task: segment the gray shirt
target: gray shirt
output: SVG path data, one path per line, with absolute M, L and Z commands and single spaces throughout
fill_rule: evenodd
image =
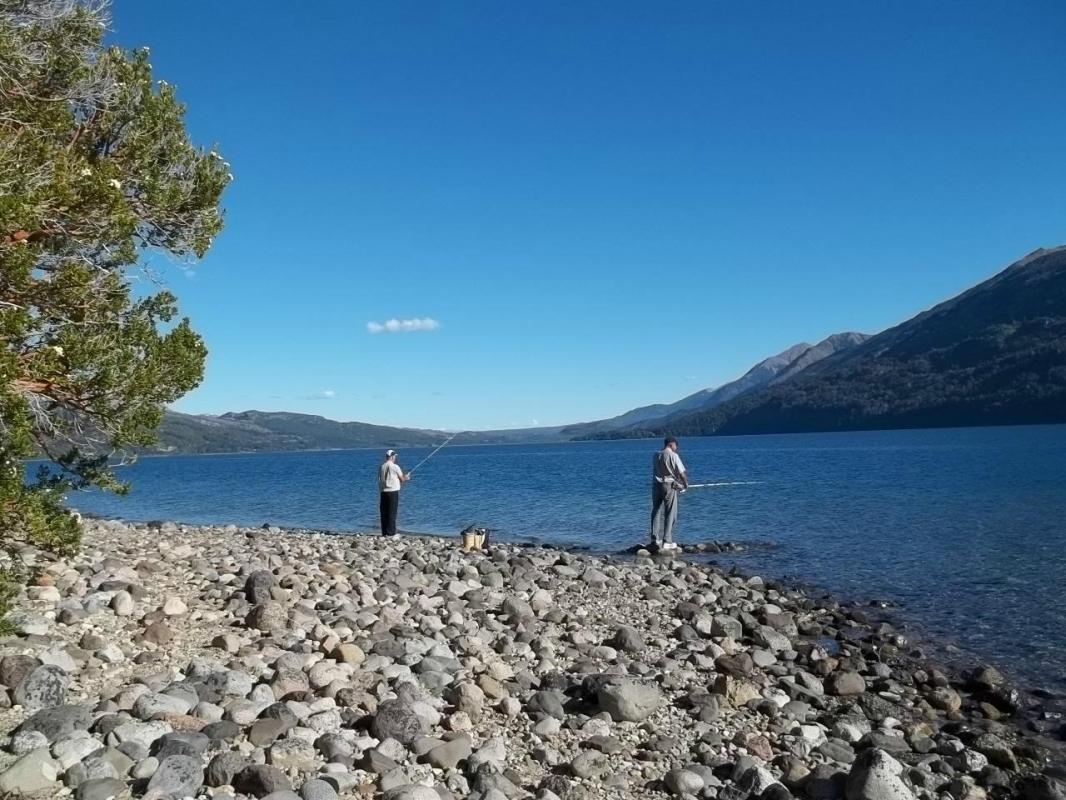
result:
M 381 492 L 394 492 L 401 490 L 403 472 L 399 465 L 394 462 L 386 461 L 381 466 L 379 472 L 379 488 Z
M 653 461 L 653 476 L 655 483 L 666 484 L 682 483 L 685 470 L 684 465 L 677 453 L 672 448 L 667 447 L 655 454 Z

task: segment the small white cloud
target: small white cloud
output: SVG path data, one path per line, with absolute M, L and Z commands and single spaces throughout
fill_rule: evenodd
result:
M 315 394 L 310 395 L 308 399 L 315 400 L 330 400 L 335 398 L 337 393 L 332 389 L 325 389 Z
M 538 420 L 536 418 L 532 418 L 531 421 L 533 426 L 538 426 L 539 424 Z
M 428 331 L 439 329 L 440 324 L 436 319 L 427 318 L 399 319 L 394 318 L 383 322 L 371 321 L 367 323 L 367 329 L 370 334 Z

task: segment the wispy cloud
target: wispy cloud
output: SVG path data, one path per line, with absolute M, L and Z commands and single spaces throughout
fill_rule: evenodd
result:
M 335 398 L 337 393 L 332 389 L 324 389 L 317 393 L 309 396 L 309 399 L 316 400 L 331 400 Z
M 367 329 L 370 334 L 428 331 L 439 329 L 440 324 L 436 319 L 427 318 L 399 319 L 394 318 L 381 322 L 371 321 L 367 323 Z

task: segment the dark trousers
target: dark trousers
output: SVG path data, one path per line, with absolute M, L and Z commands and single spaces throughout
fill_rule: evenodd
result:
M 381 530 L 383 535 L 397 535 L 397 523 L 399 496 L 400 491 L 380 492 L 380 510 Z

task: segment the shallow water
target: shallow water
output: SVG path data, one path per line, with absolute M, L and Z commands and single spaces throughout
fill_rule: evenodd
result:
M 779 545 L 754 549 L 738 562 L 747 570 L 811 583 L 846 597 L 890 599 L 903 607 L 902 615 L 934 635 L 994 661 L 1030 682 L 1066 692 L 1066 426 L 1023 427 L 683 439 L 681 452 L 693 481 L 755 481 L 759 484 L 694 490 L 681 497 L 678 538 L 683 541 L 722 539 Z M 655 441 L 622 441 L 506 446 L 455 446 L 444 449 L 418 471 L 401 498 L 400 525 L 407 530 L 454 533 L 472 522 L 498 529 L 501 536 L 616 551 L 646 537 L 650 498 L 649 473 Z M 123 471 L 135 488 L 126 498 L 89 493 L 74 495 L 70 503 L 88 512 L 137 520 L 166 519 L 196 523 L 272 524 L 340 530 L 363 530 L 376 526 L 376 470 L 382 454 L 376 450 L 148 458 Z M 413 449 L 401 453 L 400 464 L 414 465 L 429 452 Z

